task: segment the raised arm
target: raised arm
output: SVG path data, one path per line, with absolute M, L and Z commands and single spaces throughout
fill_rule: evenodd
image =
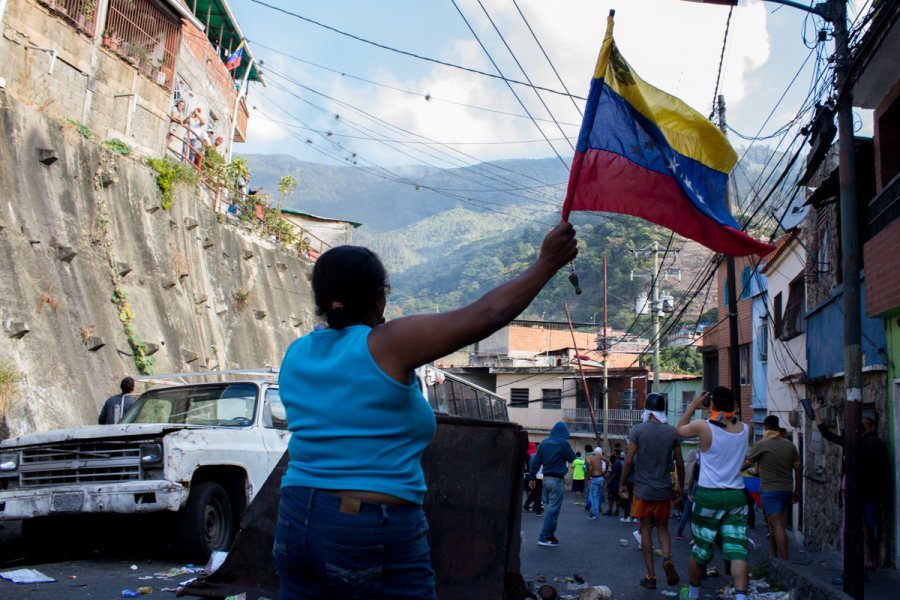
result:
M 681 497 L 683 492 L 685 481 L 685 470 L 683 456 L 680 444 L 675 446 L 674 451 L 674 457 L 676 469 L 677 485 L 673 498 L 677 502 Z
M 694 398 L 685 409 L 676 426 L 676 432 L 679 437 L 685 438 L 700 437 L 705 429 L 700 421 L 690 422 L 696 410 L 703 408 L 703 402 L 709 393 L 705 391 L 699 394 L 695 394 Z
M 575 258 L 577 251 L 574 228 L 567 222 L 560 222 L 543 240 L 539 257 L 524 273 L 492 290 L 468 306 L 450 312 L 431 314 L 420 314 L 392 320 L 375 328 L 369 336 L 369 348 L 376 361 L 385 372 L 402 382 L 413 369 L 486 337 L 507 324 L 522 312 L 558 270 Z

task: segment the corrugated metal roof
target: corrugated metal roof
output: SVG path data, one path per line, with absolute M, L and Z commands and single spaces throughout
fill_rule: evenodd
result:
M 363 224 L 341 219 L 329 218 L 291 209 L 283 208 L 279 212 L 290 214 L 307 217 L 323 221 L 347 223 L 356 228 L 360 227 Z
M 205 27 L 207 37 L 213 45 L 219 45 L 232 51 L 236 50 L 242 40 L 246 40 L 226 0 L 181 0 Z M 247 43 L 245 42 L 241 64 L 235 70 L 235 79 L 242 79 L 248 67 L 250 65 L 249 81 L 264 82 L 256 61 L 252 61 L 252 55 Z

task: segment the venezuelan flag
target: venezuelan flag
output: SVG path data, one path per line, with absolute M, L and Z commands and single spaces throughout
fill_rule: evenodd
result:
M 613 37 L 613 18 L 611 14 L 591 85 L 563 207 L 563 218 L 567 220 L 571 210 L 607 211 L 637 216 L 670 229 L 717 252 L 738 256 L 753 254 L 763 256 L 774 250 L 774 246 L 758 241 L 743 233 L 728 209 L 726 192 L 729 173 L 737 162 L 737 156 L 725 137 L 711 122 L 682 101 L 657 89 L 640 79 L 617 50 Z
M 237 49 L 230 55 L 225 64 L 227 70 L 235 69 L 240 66 L 243 56 L 243 46 L 245 42 L 241 41 Z

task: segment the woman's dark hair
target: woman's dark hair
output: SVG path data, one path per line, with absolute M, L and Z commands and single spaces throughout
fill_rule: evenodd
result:
M 366 247 L 344 245 L 329 250 L 320 256 L 314 266 L 312 280 L 313 291 L 318 315 L 324 315 L 330 328 L 342 329 L 352 324 L 360 322 L 364 315 L 375 306 L 378 292 L 387 285 L 387 272 L 377 255 Z
M 735 411 L 735 400 L 733 392 L 728 388 L 721 386 L 714 388 L 712 395 L 712 403 L 718 411 L 729 413 Z

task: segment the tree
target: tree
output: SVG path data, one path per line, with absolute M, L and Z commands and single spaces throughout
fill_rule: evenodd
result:
M 277 189 L 280 195 L 279 203 L 277 209 L 280 211 L 284 204 L 285 198 L 295 191 L 298 186 L 297 180 L 293 176 L 287 175 L 280 178 Z
M 660 369 L 665 372 L 697 375 L 702 374 L 702 357 L 693 346 L 674 346 L 661 349 L 660 354 Z

